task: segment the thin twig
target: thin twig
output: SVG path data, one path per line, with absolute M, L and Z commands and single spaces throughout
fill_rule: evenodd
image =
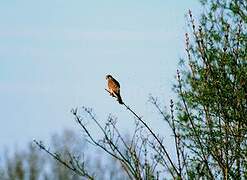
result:
M 136 113 L 128 106 L 124 103 L 123 104 L 127 109 L 128 110 L 144 125 L 156 140 L 158 142 L 165 154 L 168 159 L 168 160 L 179 177 L 181 177 L 181 175 L 178 171 L 171 159 L 166 149 L 163 145 L 159 138 L 156 135 L 150 128 Z
M 47 153 L 53 158 L 63 165 L 77 174 L 77 175 L 86 177 L 91 180 L 94 180 L 94 178 L 87 173 L 86 173 L 84 169 L 80 169 L 81 171 L 80 171 L 75 167 L 72 165 L 72 167 L 67 163 L 61 159 L 58 155 L 59 154 L 53 153 L 46 148 L 42 143 L 35 140 L 32 141 L 39 147 L 39 148 Z M 81 172 L 82 170 L 84 172 Z

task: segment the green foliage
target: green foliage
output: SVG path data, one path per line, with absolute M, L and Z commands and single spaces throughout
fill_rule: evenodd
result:
M 122 106 L 132 115 L 136 118 L 134 131 L 130 138 L 124 138 L 116 124 L 117 118 L 110 114 L 106 125 L 101 125 L 100 121 L 96 118 L 91 108 L 82 107 L 81 110 L 77 108 L 73 109 L 72 113 L 76 121 L 89 142 L 113 158 L 113 167 L 110 171 L 110 175 L 104 177 L 105 166 L 97 173 L 96 168 L 83 159 L 77 158 L 76 154 L 83 152 L 82 148 L 77 148 L 79 143 L 68 135 L 61 138 L 54 138 L 53 152 L 40 142 L 34 141 L 39 147 L 57 161 L 50 164 L 52 171 L 52 179 L 77 179 L 84 177 L 91 179 L 142 179 L 146 180 L 168 178 L 179 179 L 236 179 L 247 178 L 247 7 L 247 1 L 237 0 L 200 0 L 205 10 L 196 23 L 191 11 L 188 14 L 191 32 L 185 34 L 187 58 L 180 60 L 181 69 L 177 73 L 177 84 L 173 87 L 178 96 L 176 104 L 171 100 L 169 113 L 163 110 L 156 98 L 150 96 L 150 101 L 167 124 L 173 134 L 176 158 L 167 149 L 164 138 L 157 134 L 140 116 L 124 103 Z M 24 165 L 26 160 L 21 156 L 16 156 L 13 161 L 7 161 L 6 171 L 8 179 L 22 179 L 26 177 Z M 34 150 L 28 157 L 30 168 L 30 179 L 36 179 L 40 174 L 42 167 Z M 103 134 L 99 139 L 93 135 L 90 128 L 86 124 L 84 119 L 90 119 L 89 123 L 94 123 L 94 129 Z
M 202 177 L 213 178 L 219 177 L 226 179 L 230 177 L 239 179 L 247 174 L 246 164 L 247 164 L 246 156 L 247 146 L 247 141 L 246 137 L 247 133 L 247 30 L 246 20 L 247 16 L 247 1 L 238 1 L 221 0 L 207 2 L 203 1 L 205 12 L 202 16 L 197 27 L 191 12 L 189 13 L 189 17 L 192 33 L 186 35 L 186 51 L 189 59 L 181 66 L 181 73 L 178 73 L 178 81 L 177 90 L 179 98 L 177 115 L 177 127 L 187 147 L 188 161 L 192 167 L 197 164 L 204 164 L 206 168 L 199 170 L 203 173 Z M 193 178 L 195 174 L 193 168 L 187 174 Z M 185 67 L 187 62 L 189 66 L 189 69 Z

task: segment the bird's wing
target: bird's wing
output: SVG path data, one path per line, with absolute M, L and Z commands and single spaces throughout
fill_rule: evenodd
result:
M 112 78 L 112 80 L 114 83 L 114 85 L 115 83 L 117 87 L 120 88 L 120 84 L 116 79 Z

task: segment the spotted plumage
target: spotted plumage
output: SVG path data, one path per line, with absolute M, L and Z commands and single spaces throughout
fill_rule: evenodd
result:
M 111 95 L 111 96 L 116 97 L 119 103 L 122 104 L 123 104 L 122 97 L 121 99 L 120 92 L 120 86 L 119 82 L 110 75 L 107 75 L 106 77 L 108 88 L 108 90 Z

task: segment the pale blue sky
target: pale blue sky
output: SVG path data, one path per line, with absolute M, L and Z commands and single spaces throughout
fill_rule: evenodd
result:
M 150 93 L 161 97 L 164 103 L 168 102 L 171 97 L 171 88 L 179 58 L 183 56 L 184 34 L 186 30 L 185 14 L 189 8 L 198 14 L 199 4 L 196 0 L 144 0 L 140 1 L 126 0 L 122 1 L 110 0 L 70 0 L 44 0 L 40 1 L 28 0 L 0 0 L 0 124 L 0 147 L 20 146 L 33 139 L 45 140 L 52 134 L 59 132 L 65 128 L 73 128 L 77 131 L 77 127 L 70 113 L 72 107 L 85 105 L 94 108 L 96 114 L 104 122 L 109 112 L 119 116 L 119 125 L 122 129 L 123 133 L 127 132 L 129 127 L 133 124 L 133 120 L 123 107 L 119 106 L 104 90 L 106 84 L 105 75 L 109 73 L 120 81 L 123 99 L 148 121 L 152 121 L 150 126 L 160 126 L 161 121 L 157 117 L 148 103 L 148 97 Z

